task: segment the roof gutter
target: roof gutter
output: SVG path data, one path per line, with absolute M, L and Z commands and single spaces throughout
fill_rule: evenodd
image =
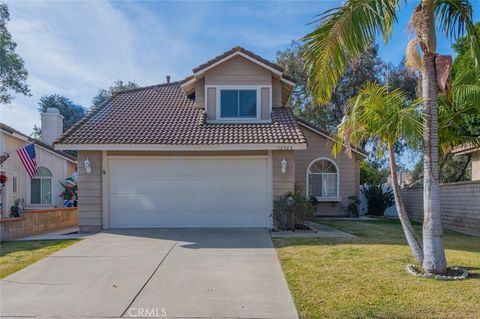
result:
M 297 123 L 302 126 L 324 137 L 331 140 L 331 141 L 335 141 L 332 137 L 318 130 L 311 126 L 297 120 Z M 368 156 L 368 154 L 362 152 L 354 148 L 352 148 L 352 151 L 357 154 L 363 157 L 363 158 L 367 158 Z
M 300 144 L 230 144 L 208 145 L 177 145 L 155 144 L 55 144 L 55 150 L 72 150 L 81 151 L 85 150 L 94 151 L 94 150 L 99 151 L 115 150 L 124 151 L 223 151 L 252 150 L 276 150 L 280 151 L 291 150 L 303 150 L 307 148 L 307 144 L 305 142 Z

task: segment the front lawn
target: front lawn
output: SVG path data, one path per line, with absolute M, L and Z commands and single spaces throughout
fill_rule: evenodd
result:
M 43 241 L 24 241 L 0 242 L 0 279 L 20 270 L 40 260 L 79 241 L 80 240 L 47 240 Z
M 357 238 L 275 238 L 274 241 L 280 261 L 301 318 L 480 318 L 480 238 L 449 231 L 444 232 L 447 258 L 449 265 L 466 267 L 470 270 L 471 278 L 463 281 L 439 281 L 413 277 L 406 272 L 405 268 L 408 263 L 415 263 L 404 238 L 400 224 L 396 221 L 318 221 L 318 222 L 358 236 Z M 421 225 L 415 225 L 421 236 Z

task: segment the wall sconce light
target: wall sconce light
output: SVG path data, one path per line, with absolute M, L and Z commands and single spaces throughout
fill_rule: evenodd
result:
M 86 173 L 89 173 L 87 174 L 91 173 L 91 161 L 87 158 L 84 162 L 84 166 Z
M 285 158 L 283 158 L 281 162 L 281 172 L 282 174 L 286 174 L 287 168 L 287 162 Z

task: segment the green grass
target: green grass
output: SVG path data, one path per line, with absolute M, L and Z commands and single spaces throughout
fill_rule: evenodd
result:
M 79 241 L 80 240 L 47 240 L 43 241 L 24 241 L 0 242 L 0 279 L 5 277 L 26 267 L 40 260 Z
M 321 223 L 358 236 L 354 238 L 275 238 L 274 241 L 280 261 L 301 318 L 480 318 L 480 238 L 445 230 L 446 255 L 449 265 L 465 267 L 470 270 L 471 278 L 461 281 L 439 281 L 431 279 L 416 278 L 406 272 L 405 267 L 414 260 L 404 238 L 400 224 L 396 221 L 385 220 L 377 221 L 320 221 Z M 417 229 L 421 235 L 421 225 L 416 225 Z

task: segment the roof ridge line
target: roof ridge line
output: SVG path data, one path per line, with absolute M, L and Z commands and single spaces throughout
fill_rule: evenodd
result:
M 168 82 L 157 84 L 146 86 L 134 88 L 132 89 L 117 91 L 112 92 L 112 96 L 115 96 L 120 94 L 138 91 L 143 90 L 151 89 L 157 87 L 161 87 L 178 84 L 181 82 L 179 81 L 174 81 L 172 82 Z

